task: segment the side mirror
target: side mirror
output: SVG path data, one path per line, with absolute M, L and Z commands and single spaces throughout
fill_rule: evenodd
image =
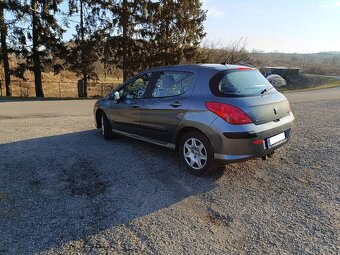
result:
M 120 94 L 117 90 L 114 94 L 114 99 L 115 101 L 119 101 L 120 97 Z

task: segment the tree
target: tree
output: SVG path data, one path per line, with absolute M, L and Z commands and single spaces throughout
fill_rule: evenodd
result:
M 202 3 L 198 0 L 181 0 L 177 1 L 171 0 L 161 0 L 158 6 L 156 4 L 152 16 L 153 17 L 152 22 L 154 27 L 151 42 L 154 49 L 154 53 L 151 57 L 151 63 L 154 65 L 162 65 L 177 64 L 182 61 L 189 62 L 193 62 L 202 39 L 206 34 L 204 31 L 203 23 L 206 18 L 206 12 L 202 10 Z
M 123 80 L 125 81 L 133 72 L 137 68 L 134 66 L 139 65 L 140 61 L 134 57 L 138 51 L 138 44 L 136 38 L 134 37 L 138 32 L 134 26 L 136 23 L 137 18 L 140 14 L 138 7 L 145 4 L 144 0 L 139 1 L 135 0 L 131 1 L 125 0 L 120 0 L 116 1 L 109 1 L 105 6 L 109 13 L 108 13 L 105 25 L 105 29 L 98 31 L 97 36 L 103 38 L 102 49 L 104 53 L 101 60 L 105 61 L 106 65 L 110 65 L 122 69 L 123 73 Z
M 100 29 L 100 21 L 105 11 L 105 7 L 101 0 L 69 0 L 69 11 L 68 16 L 71 17 L 75 14 L 79 14 L 79 23 L 77 20 L 76 33 L 73 40 L 69 42 L 68 50 L 67 63 L 71 70 L 75 72 L 80 76 L 81 76 L 85 87 L 85 97 L 87 97 L 87 90 L 88 80 L 92 78 L 97 78 L 97 74 L 95 66 L 96 61 L 99 59 L 99 45 L 101 41 L 100 35 L 96 31 Z
M 7 35 L 7 25 L 4 18 L 5 3 L 3 2 L 4 1 L 0 2 L 0 23 L 1 41 L 1 45 L 2 59 L 4 67 L 5 82 L 6 90 L 6 96 L 11 96 L 10 77 L 10 73 L 8 57 L 7 42 L 6 43 Z
M 58 7 L 62 0 L 52 0 L 48 1 L 40 0 L 31 0 L 31 18 L 32 40 L 32 51 L 33 69 L 35 80 L 35 89 L 37 97 L 44 97 L 43 89 L 42 84 L 42 78 L 41 74 L 43 70 L 43 64 L 51 64 L 53 59 L 53 58 L 57 57 L 62 48 L 61 37 L 64 31 L 58 23 L 55 14 L 60 11 Z M 57 72 L 60 70 L 54 70 Z
M 195 57 L 195 62 L 206 63 L 212 63 L 235 64 L 246 64 L 251 65 L 254 61 L 250 57 L 249 52 L 245 49 L 246 41 L 241 38 L 237 41 L 231 42 L 227 45 L 223 44 L 220 42 L 209 41 L 205 41 L 198 51 L 197 55 Z
M 6 2 L 1 0 L 0 5 L 0 24 L 1 46 L 1 59 L 3 63 L 6 91 L 6 96 L 11 96 L 12 94 L 10 81 L 10 76 L 11 72 L 9 64 L 9 60 L 8 58 L 9 52 L 7 43 L 8 35 L 8 25 L 9 23 L 12 27 L 14 22 L 17 22 L 17 20 L 20 16 L 18 11 L 20 10 L 20 4 L 21 3 L 16 0 L 7 0 Z M 15 16 L 12 20 L 6 20 L 5 17 L 5 13 L 6 11 Z
M 30 0 L 29 4 L 25 1 L 22 5 L 22 12 L 25 17 L 25 21 L 20 29 L 17 27 L 20 45 L 20 49 L 16 50 L 17 55 L 25 59 L 27 61 L 19 65 L 16 71 L 16 76 L 23 77 L 24 70 L 29 70 L 34 72 L 36 97 L 44 97 L 44 94 L 42 84 L 42 72 L 45 66 L 49 66 L 55 63 L 55 59 L 61 57 L 64 52 L 64 47 L 61 38 L 64 31 L 56 19 L 56 15 L 59 11 L 60 13 L 59 6 L 63 0 Z M 52 67 L 57 74 L 63 66 L 57 64 Z M 27 45 L 29 41 L 33 45 Z
M 134 0 L 130 1 L 126 0 L 121 0 L 107 5 L 110 12 L 111 22 L 108 23 L 108 30 L 103 30 L 107 33 L 105 47 L 109 48 L 105 52 L 110 53 L 110 63 L 115 66 L 123 70 L 123 79 L 125 80 L 134 73 L 147 68 L 159 65 L 177 64 L 184 59 L 189 62 L 192 60 L 199 46 L 200 41 L 205 35 L 203 28 L 203 22 L 206 17 L 206 12 L 202 10 L 202 3 L 198 0 L 161 0 L 156 2 L 151 0 Z

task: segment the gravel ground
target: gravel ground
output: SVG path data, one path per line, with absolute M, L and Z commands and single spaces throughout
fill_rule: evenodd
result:
M 0 254 L 59 254 L 72 253 L 103 254 L 295 254 L 340 254 L 340 147 L 340 89 L 336 88 L 320 91 L 288 93 L 298 122 L 290 144 L 282 148 L 269 161 L 254 160 L 226 166 L 225 170 L 206 178 L 195 177 L 182 170 L 176 153 L 164 148 L 123 137 L 117 137 L 111 141 L 105 141 L 98 130 L 93 129 L 92 108 L 94 101 L 58 101 L 0 102 Z

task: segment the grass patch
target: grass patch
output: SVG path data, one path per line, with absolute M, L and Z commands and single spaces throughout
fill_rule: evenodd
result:
M 340 85 L 340 81 L 335 82 L 331 83 L 330 83 L 317 86 L 314 86 L 302 88 L 296 88 L 292 89 L 284 88 L 280 88 L 278 89 L 282 92 L 297 92 L 309 90 L 314 90 L 325 89 L 339 87 Z
M 0 192 L 0 202 L 4 201 L 8 201 L 10 198 L 10 197 L 9 193 L 5 192 Z
M 297 78 L 291 82 L 285 87 L 279 88 L 280 91 L 285 92 L 294 92 L 308 90 L 314 90 L 321 89 L 332 88 L 340 86 L 340 80 L 338 80 L 332 77 L 313 75 L 303 74 L 305 75 L 301 75 Z

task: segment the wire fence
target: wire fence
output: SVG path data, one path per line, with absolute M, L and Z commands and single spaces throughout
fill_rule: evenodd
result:
M 74 98 L 78 97 L 78 89 L 76 80 L 72 82 L 50 81 L 43 81 L 42 85 L 45 97 L 64 98 Z M 35 85 L 34 81 L 12 80 L 11 79 L 12 96 L 23 97 L 35 97 Z M 87 89 L 88 97 L 101 97 L 107 94 L 113 89 L 119 85 L 118 83 L 108 83 L 90 82 Z M 0 96 L 6 95 L 5 82 L 4 80 L 0 80 Z

